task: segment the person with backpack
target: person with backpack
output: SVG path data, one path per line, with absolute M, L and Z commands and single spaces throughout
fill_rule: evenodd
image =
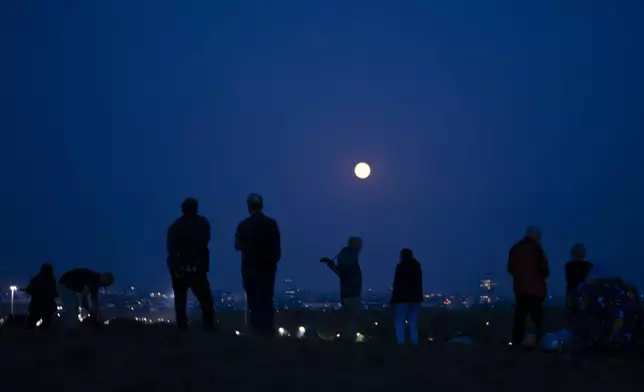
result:
M 414 257 L 413 252 L 409 249 L 402 249 L 400 253 L 400 259 L 395 271 L 392 295 L 390 302 L 394 309 L 394 323 L 396 334 L 398 344 L 405 344 L 406 340 L 406 325 L 409 325 L 409 341 L 414 345 L 418 345 L 418 335 L 417 322 L 420 309 L 420 305 L 423 301 L 422 269 L 420 264 Z

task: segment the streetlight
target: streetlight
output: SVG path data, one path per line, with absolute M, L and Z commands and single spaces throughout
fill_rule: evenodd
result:
M 13 318 L 14 315 L 14 297 L 15 293 L 18 289 L 17 286 L 13 285 L 15 286 L 10 286 L 11 296 L 10 309 L 10 313 Z

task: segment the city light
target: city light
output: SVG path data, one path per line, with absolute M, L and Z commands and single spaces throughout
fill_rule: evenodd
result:
M 239 330 L 235 330 L 235 334 L 236 336 L 240 336 L 241 334 Z
M 14 316 L 14 297 L 15 293 L 18 289 L 17 286 L 13 285 L 11 286 L 10 287 L 11 295 L 10 308 L 10 312 L 11 316 Z
M 279 326 L 278 331 L 279 335 L 282 336 L 288 335 L 287 331 L 284 328 L 280 327 Z
M 306 328 L 302 326 L 301 325 L 298 329 L 299 332 L 303 334 L 306 332 Z
M 377 326 L 379 325 L 378 322 L 374 322 L 374 325 Z
M 490 324 L 490 322 L 488 321 L 484 324 L 487 326 L 491 325 Z

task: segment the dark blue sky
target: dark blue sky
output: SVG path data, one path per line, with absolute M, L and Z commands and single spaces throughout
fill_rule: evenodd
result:
M 552 270 L 551 291 L 563 291 L 563 266 L 574 241 L 586 242 L 590 260 L 644 285 L 644 264 L 641 256 L 644 214 L 644 76 L 644 4 L 640 1 L 292 1 L 66 1 L 6 1 L 1 5 L 0 122 L 0 213 L 0 284 L 25 281 L 43 261 L 52 261 L 59 272 L 78 265 L 115 272 L 120 283 L 169 288 L 165 265 L 165 233 L 185 196 L 197 197 L 213 228 L 211 279 L 217 288 L 239 288 L 239 256 L 233 250 L 234 227 L 246 215 L 245 196 L 252 191 L 265 196 L 266 212 L 279 221 L 284 239 L 280 276 L 291 276 L 310 289 L 334 289 L 337 284 L 332 274 L 316 261 L 323 255 L 333 256 L 351 234 L 364 237 L 363 267 L 366 285 L 383 289 L 390 284 L 399 249 L 410 246 L 424 266 L 426 291 L 475 288 L 484 273 L 495 272 L 508 290 L 505 272 L 508 250 L 530 224 L 542 225 Z M 353 165 L 361 160 L 372 164 L 372 177 L 362 182 L 353 177 Z

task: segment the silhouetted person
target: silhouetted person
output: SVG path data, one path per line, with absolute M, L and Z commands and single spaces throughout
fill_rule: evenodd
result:
M 397 340 L 399 344 L 405 344 L 406 326 L 409 325 L 409 339 L 413 345 L 418 344 L 418 339 L 417 320 L 420 309 L 420 305 L 423 301 L 422 269 L 420 263 L 414 258 L 413 253 L 410 249 L 403 249 L 400 253 L 400 260 L 396 268 L 392 294 L 391 303 L 394 307 L 394 320 Z
M 585 282 L 593 266 L 593 264 L 585 260 L 586 254 L 586 250 L 584 245 L 580 243 L 576 243 L 571 250 L 571 261 L 567 262 L 565 266 L 565 272 L 567 287 L 566 293 L 570 294 L 576 291 L 577 287 L 581 284 Z
M 251 194 L 247 200 L 247 205 L 250 216 L 242 221 L 237 228 L 235 238 L 235 250 L 241 251 L 242 267 L 242 277 L 249 313 L 249 320 L 252 330 L 260 336 L 271 337 L 275 336 L 274 313 L 273 303 L 274 297 L 274 289 L 277 265 L 281 257 L 281 243 L 279 227 L 275 220 L 263 214 L 263 200 L 261 196 L 256 194 Z
M 103 273 L 99 273 L 87 268 L 77 268 L 68 271 L 62 274 L 59 280 L 60 284 L 58 288 L 59 296 L 63 305 L 63 321 L 66 328 L 71 328 L 79 324 L 78 309 L 79 305 L 89 313 L 90 319 L 98 325 L 102 319 L 100 311 L 99 300 L 99 288 L 109 286 L 113 284 L 115 279 L 112 273 L 107 272 Z
M 336 262 L 328 258 L 323 258 L 321 261 L 327 265 L 340 279 L 340 286 L 341 308 L 344 330 L 340 335 L 340 339 L 348 341 L 354 341 L 357 333 L 357 320 L 361 306 L 362 280 L 362 274 L 359 262 L 359 255 L 362 249 L 363 243 L 361 238 L 357 237 L 349 238 L 347 246 L 343 248 L 335 258 Z
M 526 236 L 512 247 L 509 253 L 508 270 L 514 281 L 514 290 L 516 301 L 512 342 L 514 347 L 520 347 L 525 334 L 525 326 L 528 315 L 535 325 L 536 342 L 540 343 L 543 333 L 543 304 L 547 292 L 546 281 L 549 275 L 548 259 L 540 243 L 541 237 L 541 230 L 537 227 L 533 226 L 528 228 Z
M 24 291 L 32 297 L 28 309 L 29 313 L 28 324 L 28 328 L 34 328 L 39 320 L 42 320 L 41 328 L 48 329 L 51 325 L 52 318 L 57 309 L 57 305 L 55 300 L 58 295 L 57 288 L 57 282 L 55 277 L 53 268 L 51 264 L 43 264 L 39 273 L 32 278 Z
M 215 315 L 213 298 L 207 275 L 209 271 L 209 250 L 208 246 L 211 238 L 211 226 L 205 217 L 198 215 L 198 201 L 189 197 L 182 203 L 181 208 L 183 215 L 179 218 L 169 227 L 167 235 L 168 268 L 171 274 L 177 325 L 180 330 L 188 327 L 187 308 L 187 298 L 189 288 L 198 300 L 202 311 L 204 331 L 215 331 Z
M 582 243 L 576 243 L 571 250 L 571 261 L 567 262 L 565 266 L 565 272 L 567 287 L 567 305 L 568 326 L 573 335 L 573 346 L 577 346 L 585 337 L 585 321 L 580 311 L 579 303 L 581 296 L 577 288 L 586 281 L 590 272 L 593 268 L 593 264 L 585 260 L 586 254 L 586 248 Z

